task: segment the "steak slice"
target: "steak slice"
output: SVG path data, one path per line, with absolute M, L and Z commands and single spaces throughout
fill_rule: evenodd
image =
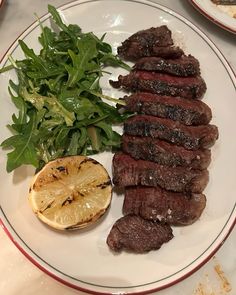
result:
M 113 226 L 107 238 L 107 243 L 111 250 L 118 252 L 124 250 L 131 251 L 137 253 L 144 253 L 149 251 L 158 249 L 165 243 L 172 239 L 173 235 L 171 227 L 167 224 L 163 224 L 146 220 L 138 216 L 134 215 L 127 215 L 117 220 Z
M 137 32 L 132 35 L 126 40 L 122 43 L 131 42 L 138 42 L 141 46 L 145 47 L 154 46 L 152 45 L 163 46 L 168 46 L 173 45 L 172 34 L 171 32 L 166 25 L 161 25 L 163 26 L 156 27 L 152 27 L 148 29 L 141 30 Z
M 142 47 L 136 42 L 126 42 L 122 44 L 122 47 L 118 47 L 118 55 L 122 58 L 126 60 L 132 61 L 134 62 L 144 57 L 152 57 L 150 56 L 160 57 L 166 59 L 171 59 L 180 58 L 184 53 L 184 52 L 180 47 L 176 46 L 162 46 L 164 47 L 156 46 Z
M 187 55 L 182 55 L 180 58 L 176 59 L 165 59 L 158 57 L 146 57 L 139 59 L 136 63 L 133 68 L 136 70 L 157 71 L 157 72 L 166 73 L 173 75 L 186 77 L 189 76 L 195 76 L 200 75 L 200 67 L 199 63 L 197 59 L 190 55 L 186 56 Z
M 168 26 L 162 25 L 164 26 L 156 27 L 157 28 L 152 27 L 148 29 L 139 31 L 131 36 L 123 42 L 122 41 L 122 45 L 117 48 L 118 55 L 124 58 L 129 59 L 136 59 L 140 57 L 141 56 L 146 56 L 146 55 L 151 53 L 154 46 L 163 47 L 169 46 L 173 45 L 173 41 L 171 35 L 171 31 L 166 27 Z
M 159 187 L 143 187 L 140 186 L 136 187 L 132 187 L 126 188 L 125 193 L 125 197 L 123 205 L 123 214 L 133 214 L 138 215 L 143 218 L 148 220 L 159 221 L 171 224 L 172 225 L 189 225 L 195 222 L 201 215 L 206 205 L 206 199 L 205 195 L 201 194 L 193 194 L 177 193 L 164 190 Z
M 124 97 L 126 104 L 125 108 L 129 111 L 134 112 L 141 114 L 145 114 L 159 117 L 164 118 L 168 118 L 173 120 L 178 121 L 186 125 L 204 125 L 209 123 L 212 118 L 212 113 L 210 108 L 203 102 L 199 100 L 191 100 L 183 99 L 178 97 L 164 96 L 160 96 L 156 94 L 140 92 L 138 92 L 128 96 Z
M 176 121 L 145 115 L 137 115 L 130 118 L 124 122 L 124 133 L 129 135 L 140 136 L 150 136 L 151 138 L 155 138 L 165 140 L 169 142 L 183 147 L 189 150 L 195 150 L 205 148 L 209 148 L 213 146 L 218 137 L 218 130 L 216 126 L 208 124 L 209 125 L 193 126 L 186 126 Z
M 125 133 L 122 137 L 122 150 L 131 156 L 135 159 L 139 159 L 151 161 L 155 162 L 162 165 L 173 166 L 171 167 L 183 166 L 201 170 L 206 169 L 209 165 L 211 161 L 211 151 L 208 149 L 192 151 L 186 149 L 182 147 L 171 144 L 165 141 L 149 138 L 151 137 L 144 137 L 125 135 Z
M 146 186 L 152 186 L 156 187 L 159 186 L 164 189 L 171 190 L 177 192 L 188 192 L 201 193 L 205 188 L 208 182 L 209 178 L 209 174 L 207 170 L 195 170 L 190 168 L 182 167 L 170 167 L 158 164 L 150 161 L 138 160 L 134 159 L 128 155 L 121 153 L 116 153 L 113 158 L 113 184 L 122 187 L 139 185 Z
M 137 91 L 149 92 L 161 95 L 174 96 L 179 96 L 184 98 L 195 99 L 199 99 L 203 96 L 206 91 L 206 85 L 204 81 L 200 76 L 192 77 L 179 77 L 155 72 L 143 71 L 140 70 L 136 71 L 132 71 L 127 75 L 124 76 L 120 75 L 118 77 L 118 81 L 109 81 L 114 88 L 118 88 L 122 87 L 129 91 L 139 92 Z

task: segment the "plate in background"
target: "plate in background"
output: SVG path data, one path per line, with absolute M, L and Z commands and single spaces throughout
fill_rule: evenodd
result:
M 210 0 L 190 0 L 190 1 L 195 8 L 206 17 L 213 22 L 222 28 L 235 34 L 236 34 L 236 18 L 232 17 L 221 9 L 215 4 Z M 236 5 L 233 6 L 236 10 Z M 236 17 L 236 13 L 235 11 L 235 15 Z

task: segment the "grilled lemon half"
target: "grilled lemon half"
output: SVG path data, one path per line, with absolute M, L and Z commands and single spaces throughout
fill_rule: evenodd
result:
M 110 204 L 112 195 L 112 187 L 110 178 L 104 167 L 94 159 L 83 156 L 68 156 L 70 157 L 59 158 L 46 164 L 34 177 L 30 186 L 29 195 L 29 201 L 33 210 L 40 220 L 52 227 L 61 230 L 83 228 L 93 223 L 104 214 Z

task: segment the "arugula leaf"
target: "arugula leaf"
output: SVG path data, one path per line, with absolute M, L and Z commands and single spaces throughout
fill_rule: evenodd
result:
M 105 65 L 109 65 L 114 67 L 118 67 L 119 66 L 127 70 L 128 71 L 132 70 L 131 69 L 131 67 L 127 64 L 122 61 L 116 56 L 114 56 L 111 52 L 106 54 L 101 58 L 101 62 L 105 64 Z
M 55 24 L 57 24 L 61 30 L 68 34 L 73 42 L 76 43 L 77 41 L 77 37 L 74 30 L 75 26 L 71 27 L 67 27 L 62 21 L 60 16 L 56 9 L 56 8 L 51 5 L 48 5 L 48 12 L 51 13 L 52 16 L 54 21 L 55 21 Z M 78 27 L 77 27 L 78 29 L 80 28 Z
M 77 131 L 73 133 L 68 147 L 67 154 L 68 155 L 77 155 L 78 145 L 78 141 L 80 137 L 80 135 L 79 131 Z
M 100 132 L 100 130 L 94 126 L 89 126 L 87 129 L 88 134 L 90 138 L 92 146 L 92 149 L 97 152 L 101 150 Z
M 22 40 L 18 40 L 20 46 L 24 53 L 25 53 L 26 57 L 30 58 L 34 64 L 34 67 L 38 70 L 44 72 L 42 73 L 47 73 L 48 68 L 47 67 L 46 63 L 41 57 L 36 55 L 33 50 L 34 49 L 30 49 Z
M 29 122 L 28 122 L 25 126 L 22 133 L 11 137 L 2 142 L 1 146 L 4 148 L 13 148 L 14 150 L 8 154 L 7 168 L 7 172 L 10 172 L 21 165 L 23 163 L 22 162 L 26 164 L 30 164 L 36 167 L 38 166 L 38 161 L 37 152 L 34 148 L 34 134 L 36 126 L 37 119 L 36 118 L 36 114 L 35 112 L 31 112 L 28 114 L 30 118 Z

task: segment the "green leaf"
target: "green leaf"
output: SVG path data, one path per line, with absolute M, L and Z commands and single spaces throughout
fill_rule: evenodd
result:
M 45 54 L 47 54 L 47 51 L 50 50 L 50 48 L 53 48 L 56 37 L 55 31 L 54 33 L 50 28 L 41 26 L 42 32 L 38 39 L 39 39 L 39 41 L 43 47 L 43 51 L 44 50 L 46 51 Z M 45 56 L 43 53 L 42 56 L 43 54 L 45 58 Z
M 78 132 L 74 132 L 72 135 L 68 148 L 66 155 L 77 155 L 78 146 L 78 142 L 80 135 L 81 134 L 77 131 Z
M 93 126 L 91 126 L 87 128 L 87 131 L 91 141 L 93 150 L 95 151 L 99 151 L 101 147 L 100 134 L 100 133 L 99 129 Z
M 55 7 L 51 6 L 53 5 L 48 5 L 48 11 L 52 16 L 54 21 L 62 31 L 66 32 L 70 37 L 73 41 L 75 44 L 77 40 L 77 36 L 73 33 L 75 32 L 74 27 L 68 27 L 63 23 L 61 18 Z M 78 26 L 77 28 L 79 28 Z
M 62 147 L 67 146 L 67 144 L 69 136 L 69 131 L 70 133 L 71 128 L 68 128 L 68 126 L 62 125 L 59 129 L 55 138 L 55 148 L 58 149 Z
M 80 129 L 79 127 L 80 133 L 80 137 L 78 143 L 79 148 L 80 146 L 80 152 L 81 154 L 84 149 L 88 141 L 88 138 L 87 129 L 83 127 L 81 127 Z
M 30 119 L 29 121 L 26 125 L 23 133 L 11 137 L 3 142 L 2 142 L 1 146 L 4 148 L 10 148 L 14 150 L 8 154 L 7 157 L 8 157 L 7 162 L 7 172 L 10 172 L 20 166 L 24 164 L 30 164 L 36 167 L 37 167 L 38 163 L 38 158 L 34 143 L 34 134 L 36 127 L 36 113 L 34 112 L 29 113 Z
M 108 53 L 106 54 L 101 58 L 101 62 L 103 63 L 107 66 L 120 67 L 126 69 L 128 71 L 132 70 L 131 69 L 131 67 L 127 64 L 122 61 L 116 56 L 115 57 L 112 53 Z
M 116 132 L 113 131 L 112 138 L 109 138 L 109 139 L 105 137 L 102 138 L 102 141 L 105 146 L 109 146 L 116 149 L 120 149 L 121 145 L 121 135 Z
M 18 118 L 14 113 L 12 117 L 14 124 L 18 125 L 25 124 L 27 120 L 27 116 L 26 114 L 27 110 L 27 106 L 23 99 L 19 96 L 14 96 L 9 87 L 9 92 L 11 96 L 12 101 L 19 111 L 18 116 Z
M 95 41 L 88 36 L 86 36 L 77 41 L 77 46 L 80 52 L 76 55 L 72 50 L 68 50 L 68 53 L 72 61 L 72 65 L 71 66 L 67 65 L 65 65 L 66 70 L 67 70 L 69 75 L 68 78 L 68 84 L 67 82 L 68 87 L 72 87 L 85 76 L 87 71 L 94 69 L 94 65 L 91 60 L 97 56 L 97 52 L 96 45 Z
M 43 60 L 42 60 L 40 56 L 38 56 L 34 53 L 33 49 L 31 49 L 26 45 L 24 41 L 20 40 L 18 40 L 20 46 L 23 51 L 27 57 L 31 58 L 35 65 L 37 69 L 41 69 L 39 70 L 47 72 L 47 66 Z
M 64 97 L 60 99 L 61 104 L 68 110 L 72 112 L 73 111 L 77 114 L 76 119 L 77 117 L 77 121 L 79 121 L 92 118 L 96 115 L 102 116 L 103 114 L 102 110 L 95 104 L 90 100 L 84 97 L 76 97 L 70 96 L 66 98 Z
M 93 124 L 97 127 L 98 127 L 104 131 L 108 139 L 111 139 L 113 135 L 113 131 L 111 126 L 110 124 L 105 122 L 106 121 L 101 121 L 99 122 L 95 124 Z

